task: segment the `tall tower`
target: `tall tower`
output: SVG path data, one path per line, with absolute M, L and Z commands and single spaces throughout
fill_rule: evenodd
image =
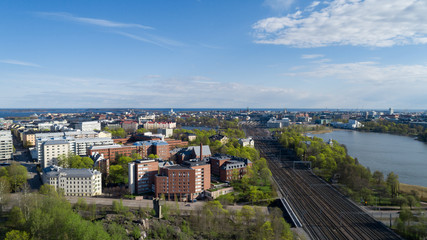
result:
M 394 113 L 394 112 L 393 108 L 389 108 L 389 115 L 393 115 Z

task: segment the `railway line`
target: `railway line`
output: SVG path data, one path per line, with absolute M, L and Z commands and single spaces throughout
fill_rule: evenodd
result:
M 312 173 L 311 170 L 294 168 L 294 163 L 298 160 L 293 153 L 283 148 L 276 139 L 272 138 L 266 129 L 256 128 L 246 129 L 246 132 L 254 136 L 256 148 L 260 151 L 262 157 L 266 158 L 271 171 L 281 193 L 290 205 L 301 222 L 303 227 L 311 239 L 403 239 L 381 223 L 372 218 L 354 203 L 339 192 L 332 186 Z

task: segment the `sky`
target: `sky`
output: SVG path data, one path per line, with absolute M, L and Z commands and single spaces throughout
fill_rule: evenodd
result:
M 427 109 L 427 0 L 330 0 L 326 1 L 290 0 L 163 0 L 117 1 L 109 0 L 95 1 L 30 1 L 2 0 L 0 6 L 0 108 L 236 108 L 291 108 L 402 109 Z

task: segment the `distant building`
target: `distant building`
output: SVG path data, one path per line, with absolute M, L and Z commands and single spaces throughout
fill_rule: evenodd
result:
M 166 160 L 169 159 L 170 155 L 169 149 L 169 145 L 168 143 L 164 141 L 157 140 L 155 141 L 145 141 L 135 142 L 134 145 L 137 146 L 137 150 L 143 158 L 149 157 L 147 156 L 151 154 L 157 155 L 160 159 Z
M 96 170 L 88 169 L 77 169 L 63 168 L 56 166 L 51 166 L 43 169 L 43 174 L 42 179 L 44 184 L 48 184 L 55 187 L 55 190 L 62 189 L 65 196 L 94 196 L 102 194 L 102 176 L 100 172 Z
M 223 144 L 226 144 L 229 140 L 230 139 L 226 136 L 219 134 L 215 134 L 217 135 L 210 136 L 209 139 L 212 142 L 216 141 L 220 141 L 222 145 Z
M 0 161 L 3 160 L 9 160 L 13 159 L 13 144 L 11 131 L 0 131 Z
M 155 175 L 158 174 L 159 164 L 154 160 L 137 160 L 128 164 L 128 181 L 129 189 L 131 194 L 140 194 L 149 192 L 153 192 L 153 187 Z
M 134 121 L 129 121 L 129 120 L 127 121 L 123 121 L 121 125 L 123 129 L 127 132 L 128 132 L 132 133 L 137 131 L 139 125 L 138 122 Z
M 277 120 L 276 118 L 272 118 L 268 121 L 267 122 L 267 127 L 270 128 L 280 128 L 284 127 L 289 126 L 290 122 L 290 119 L 288 118 L 284 118 L 280 120 Z
M 244 147 L 253 147 L 251 148 L 255 147 L 255 143 L 253 139 L 251 138 L 253 137 L 251 137 L 244 139 L 242 138 L 238 140 L 239 144 Z
M 347 122 L 349 123 L 336 122 L 332 122 L 331 124 L 333 127 L 347 129 L 354 129 L 358 128 L 363 127 L 363 124 L 356 120 L 351 119 Z
M 167 199 L 176 199 L 180 201 L 187 201 L 195 199 L 199 197 L 204 197 L 205 190 L 209 189 L 211 184 L 210 177 L 210 164 L 205 161 L 187 161 L 181 165 L 174 165 L 161 168 L 159 174 L 155 176 L 155 196 L 160 197 L 163 193 Z
M 78 129 L 82 131 L 88 131 L 101 130 L 101 126 L 100 122 L 96 121 L 88 121 L 86 122 L 80 122 L 75 125 L 76 129 Z
M 167 138 L 171 137 L 173 134 L 173 129 L 161 129 L 161 131 L 162 135 L 163 135 Z
M 176 122 L 147 122 L 143 125 L 145 129 L 172 129 L 176 128 Z

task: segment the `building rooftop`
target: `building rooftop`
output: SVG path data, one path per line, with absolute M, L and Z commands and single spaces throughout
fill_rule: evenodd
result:
M 117 148 L 121 148 L 124 146 L 117 144 L 111 144 L 113 145 L 109 145 L 93 146 L 89 147 L 90 150 L 98 150 L 102 149 Z
M 47 141 L 43 144 L 46 145 L 54 145 L 65 144 L 69 144 L 69 142 L 64 140 L 49 140 L 51 141 Z
M 81 169 L 67 168 L 63 168 L 56 166 L 51 166 L 43 169 L 43 173 L 48 177 L 53 177 L 57 176 L 61 174 L 62 176 L 78 178 L 89 178 L 97 174 L 101 174 L 99 171 L 91 169 Z

